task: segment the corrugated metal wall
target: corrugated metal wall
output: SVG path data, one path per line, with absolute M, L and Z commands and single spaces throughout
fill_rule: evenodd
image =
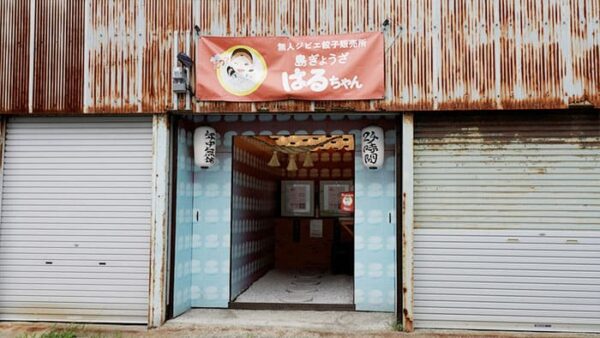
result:
M 34 46 L 35 50 L 33 64 L 33 93 L 32 112 L 80 112 L 83 108 L 82 94 L 83 90 L 83 65 L 84 57 L 83 53 L 84 31 L 84 5 L 83 1 L 61 0 L 46 1 L 42 0 L 32 1 L 35 5 Z
M 192 0 L 145 1 L 137 0 L 87 0 L 87 51 L 89 60 L 86 64 L 86 70 L 89 74 L 86 83 L 85 107 L 87 112 L 159 112 L 173 109 L 173 99 L 171 85 L 171 73 L 173 66 L 173 49 L 176 37 L 178 41 L 176 51 L 186 51 L 186 36 L 190 35 L 192 14 Z
M 582 98 L 586 98 L 593 103 L 596 107 L 600 106 L 600 1 L 571 0 L 570 3 L 570 31 L 573 77 L 573 84 L 571 100 L 578 100 Z
M 117 2 L 108 0 L 91 0 L 86 3 L 87 18 L 86 45 L 86 61 L 84 70 L 88 73 L 85 84 L 85 106 L 90 112 L 109 111 L 138 111 L 140 101 L 139 78 L 138 74 L 141 64 L 141 52 L 143 48 L 144 36 L 143 23 L 138 22 L 144 19 L 143 15 L 137 15 L 144 9 L 139 7 L 138 1 L 134 0 L 121 1 Z
M 167 109 L 173 109 L 172 80 L 172 71 L 174 63 L 173 47 L 177 41 L 175 53 L 181 51 L 191 55 L 190 50 L 192 43 L 191 35 L 192 25 L 192 0 L 163 0 L 159 1 L 146 1 L 145 8 L 146 36 L 143 57 L 142 88 L 142 111 L 163 111 Z M 185 107 L 182 101 L 181 110 Z
M 29 89 L 28 85 L 29 71 L 28 63 L 29 61 L 29 24 L 30 0 L 0 1 L 0 112 L 28 111 L 28 99 Z
M 353 110 L 357 111 L 544 108 L 566 108 L 568 104 L 588 101 L 600 107 L 600 3 L 596 0 L 451 0 L 445 1 L 423 0 L 177 0 L 157 1 L 133 0 L 92 0 L 78 1 L 4 0 L 0 5 L 2 24 L 0 28 L 0 72 L 0 112 L 24 112 L 30 110 L 37 112 L 152 112 L 188 108 L 198 112 L 293 111 Z M 386 100 L 331 102 L 288 101 L 261 104 L 206 102 L 192 104 L 181 96 L 177 103 L 171 91 L 171 75 L 174 53 L 187 50 L 193 56 L 193 25 L 199 25 L 201 35 L 252 36 L 335 34 L 383 30 L 386 41 Z M 30 35 L 35 36 L 34 59 L 30 61 Z M 29 96 L 29 81 L 33 82 L 33 95 Z M 29 25 L 32 13 L 35 17 L 34 25 Z M 30 63 L 36 76 L 30 76 Z M 390 26 L 382 26 L 387 18 Z

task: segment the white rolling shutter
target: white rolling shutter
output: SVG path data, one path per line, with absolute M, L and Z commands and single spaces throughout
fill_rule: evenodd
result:
M 147 323 L 148 311 L 152 171 L 152 123 L 150 117 L 122 118 L 103 117 L 53 118 L 24 118 L 9 119 L 6 140 L 0 226 L 0 320 L 32 320 L 122 323 Z
M 496 114 L 492 117 L 481 115 L 421 116 L 415 121 L 414 170 L 415 183 L 414 304 L 415 328 L 457 328 L 555 331 L 600 331 L 600 114 L 563 112 L 559 114 Z

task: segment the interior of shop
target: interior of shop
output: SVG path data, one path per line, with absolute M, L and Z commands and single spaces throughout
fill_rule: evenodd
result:
M 232 156 L 231 274 L 230 301 L 234 304 L 345 304 L 350 305 L 354 303 L 354 220 L 353 209 L 355 142 L 353 135 L 306 135 L 254 136 L 234 136 L 233 141 Z

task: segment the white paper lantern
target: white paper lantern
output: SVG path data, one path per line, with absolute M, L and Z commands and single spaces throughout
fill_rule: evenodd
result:
M 216 154 L 217 136 L 216 132 L 214 128 L 203 126 L 205 127 L 199 127 L 195 130 L 194 135 L 194 161 L 197 166 L 204 169 L 212 167 L 216 162 Z
M 361 156 L 363 164 L 369 169 L 378 169 L 382 167 L 384 163 L 384 132 L 382 128 L 377 126 L 369 126 L 361 130 L 361 149 L 362 151 Z

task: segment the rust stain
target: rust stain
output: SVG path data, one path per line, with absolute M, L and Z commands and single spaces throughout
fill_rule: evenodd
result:
M 88 49 L 89 67 L 86 71 L 89 75 L 89 93 L 87 111 L 94 113 L 122 113 L 138 111 L 138 84 L 137 67 L 143 61 L 139 59 L 137 51 L 143 46 L 143 41 L 136 29 L 139 20 L 143 20 L 143 16 L 139 12 L 138 2 L 134 0 L 113 1 L 107 0 L 91 0 L 89 4 L 89 18 Z
M 561 98 L 532 98 L 525 100 L 520 100 L 512 99 L 502 100 L 502 104 L 503 108 L 508 110 L 529 109 L 552 109 L 567 108 L 567 106 Z
M 403 317 L 403 328 L 405 332 L 413 332 L 413 318 L 412 314 L 413 300 L 413 294 L 408 292 L 406 284 L 412 285 L 414 283 L 413 276 L 414 276 L 413 271 L 410 275 L 410 280 L 406 280 L 404 274 L 402 278 L 402 303 L 404 307 L 402 311 Z M 407 234 L 408 226 L 412 225 L 414 230 L 414 219 L 412 224 L 406 226 L 406 202 L 407 196 L 406 192 L 402 192 L 402 222 L 403 226 L 401 227 L 402 231 L 402 245 L 401 249 L 402 255 L 402 262 L 407 262 L 407 255 L 412 253 L 408 250 L 413 250 L 413 245 L 408 246 Z M 409 270 L 413 270 L 412 265 Z M 410 309 L 405 306 L 409 305 Z M 404 267 L 405 270 L 407 267 Z
M 145 47 L 143 51 L 143 70 L 139 80 L 142 81 L 142 93 L 141 97 L 142 111 L 151 111 L 158 112 L 173 109 L 172 88 L 172 77 L 173 51 L 186 51 L 186 36 L 189 35 L 191 42 L 192 26 L 192 0 L 168 0 L 166 1 L 157 1 L 145 2 L 144 13 L 146 27 L 145 32 Z M 180 97 L 178 109 L 184 109 L 186 100 Z M 175 36 L 176 32 L 178 42 L 175 47 Z
M 403 321 L 404 327 L 404 331 L 406 332 L 410 332 L 414 331 L 413 319 L 409 316 L 407 308 L 403 310 L 404 318 L 404 323 Z
M 58 1 L 36 1 L 35 16 L 35 44 L 34 67 L 33 100 L 33 111 L 37 113 L 62 112 L 81 112 L 83 108 L 83 63 L 84 19 L 84 4 L 80 1 L 56 0 Z
M 296 102 L 258 104 L 244 103 L 229 104 L 206 102 L 198 103 L 195 108 L 196 112 L 230 111 L 249 112 L 261 107 L 268 111 L 334 111 L 338 110 L 361 111 L 434 110 L 555 109 L 567 107 L 565 96 L 565 80 L 568 65 L 561 50 L 560 36 L 563 20 L 560 0 L 541 2 L 534 0 L 501 0 L 496 3 L 483 0 L 464 0 L 438 3 L 434 1 L 398 0 L 383 3 L 364 0 L 298 3 L 298 1 L 256 1 L 246 0 L 235 6 L 225 1 L 204 2 L 201 9 L 201 31 L 207 35 L 242 36 L 334 34 L 365 31 L 381 30 L 383 21 L 387 18 L 391 24 L 384 32 L 386 39 L 386 52 L 385 59 L 387 96 L 385 100 L 336 102 Z M 572 1 L 571 7 L 584 5 L 586 16 L 597 18 L 598 6 L 588 1 Z M 597 102 L 599 88 L 593 83 L 593 89 L 581 96 L 593 103 Z M 587 41 L 590 50 L 588 58 L 593 58 L 597 42 Z M 439 31 L 439 51 L 434 50 L 433 41 L 436 37 Z M 439 74 L 434 74 L 433 57 L 439 65 Z M 570 16 L 577 17 L 581 11 L 572 7 Z M 432 20 L 436 11 L 440 17 L 439 26 Z M 598 66 L 598 62 L 587 62 L 588 70 Z M 238 14 L 242 8 L 251 11 L 242 16 Z M 580 77 L 587 78 L 595 77 L 589 72 Z
M 569 98 L 570 103 L 575 103 L 588 101 L 598 107 L 600 106 L 600 44 L 597 42 L 600 41 L 600 4 L 596 1 L 570 1 L 570 12 L 571 20 L 570 24 L 571 35 L 573 78 L 573 89 L 574 93 Z
M 0 1 L 0 43 L 0 83 L 0 112 L 17 113 L 24 113 L 28 112 L 29 80 L 29 30 L 30 24 L 29 20 L 30 4 L 30 0 L 13 0 L 9 1 Z
M 599 147 L 597 142 L 589 140 L 590 135 L 588 131 L 580 129 L 580 125 L 593 126 L 600 124 L 600 112 L 593 109 L 582 109 L 577 111 L 572 109 L 569 113 L 570 117 L 569 124 L 564 124 L 565 111 L 555 110 L 516 110 L 490 116 L 485 112 L 472 112 L 462 111 L 458 114 L 450 117 L 446 114 L 431 113 L 427 114 L 420 114 L 415 117 L 418 123 L 426 123 L 433 122 L 445 125 L 447 128 L 440 129 L 441 133 L 428 136 L 426 140 L 420 136 L 416 136 L 422 144 L 426 144 L 429 149 L 437 150 L 446 148 L 449 138 L 457 145 L 462 145 L 458 150 L 470 151 L 468 145 L 474 142 L 480 142 L 490 147 L 479 149 L 484 152 L 493 151 L 504 145 L 517 143 L 522 144 L 546 143 L 561 144 L 574 144 L 583 149 L 587 148 L 594 149 Z M 517 125 L 535 125 L 541 123 L 540 130 L 547 130 L 551 125 L 554 129 L 548 134 L 536 135 L 518 128 L 508 132 Z M 488 123 L 481 123 L 484 119 Z M 549 135 L 555 135 L 551 139 Z M 454 156 L 463 156 L 458 154 Z
M 349 111 L 364 112 L 387 111 L 555 109 L 567 108 L 569 103 L 589 103 L 600 108 L 600 3 L 596 0 L 497 0 L 458 0 L 451 2 L 428 0 L 309 0 L 216 0 L 195 2 L 191 0 L 142 1 L 134 0 L 99 0 L 79 1 L 58 0 L 54 1 L 36 1 L 33 106 L 35 112 L 55 113 L 109 113 L 164 112 L 174 108 L 171 81 L 174 52 L 189 50 L 191 57 L 195 55 L 194 43 L 186 46 L 186 39 L 193 41 L 194 25 L 199 25 L 201 35 L 241 36 L 304 35 L 339 34 L 382 30 L 385 38 L 385 99 L 368 101 L 291 101 L 250 103 L 192 102 L 192 110 L 199 113 Z M 4 24 L 0 28 L 0 113 L 18 113 L 28 111 L 29 83 L 29 25 L 31 0 L 7 0 L 0 2 L 0 18 Z M 185 109 L 185 99 L 180 97 L 177 109 Z M 89 22 L 84 22 L 84 6 L 88 6 Z M 83 64 L 85 51 L 89 60 L 87 67 Z
M 282 112 L 299 111 L 311 111 L 311 102 L 307 101 L 298 101 L 288 100 L 286 101 L 269 102 L 261 103 L 257 103 L 253 106 L 256 108 L 252 111 Z

